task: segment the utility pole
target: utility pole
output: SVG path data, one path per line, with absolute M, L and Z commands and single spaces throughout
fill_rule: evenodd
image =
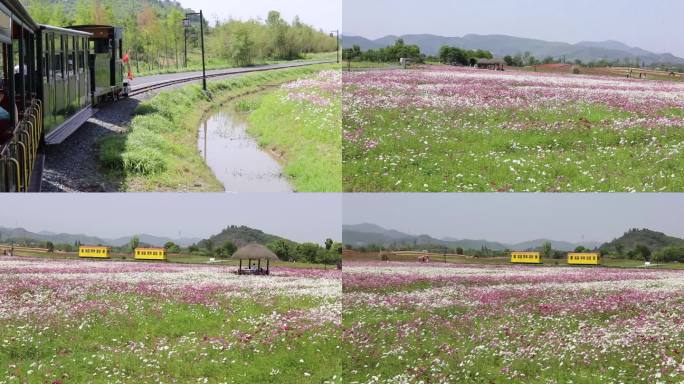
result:
M 203 27 L 204 21 L 203 16 L 203 12 L 201 9 L 199 13 L 186 13 L 186 19 L 183 20 L 183 25 L 186 30 L 186 66 L 187 64 L 187 29 L 190 25 L 190 21 L 189 16 L 195 16 L 199 15 L 200 19 L 200 33 L 201 47 L 202 61 L 203 83 L 203 90 L 207 92 L 206 71 L 205 57 L 204 36 L 204 31 Z
M 337 47 L 336 51 L 337 55 L 337 62 L 339 65 L 340 61 L 340 47 L 339 30 L 335 30 L 335 31 L 330 32 L 330 37 L 336 37 Z
M 189 22 L 188 18 L 183 20 L 184 32 L 184 68 L 186 68 L 186 70 L 188 66 L 187 63 L 187 39 Z
M 203 73 L 203 89 L 206 93 L 207 89 L 206 76 L 205 53 L 204 41 L 203 24 L 203 14 L 201 9 L 200 11 L 200 18 L 201 40 L 202 59 Z

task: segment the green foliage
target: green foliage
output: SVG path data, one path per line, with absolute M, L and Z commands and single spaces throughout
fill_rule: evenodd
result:
M 124 51 L 130 55 L 132 68 L 136 74 L 177 71 L 185 67 L 194 68 L 201 61 L 200 38 L 200 25 L 197 17 L 191 19 L 191 25 L 186 32 L 182 22 L 187 12 L 179 3 L 159 0 L 136 1 L 130 0 L 21 0 L 32 16 L 39 23 L 63 27 L 71 25 L 100 24 L 120 26 L 124 28 Z M 335 51 L 337 42 L 327 34 L 303 23 L 297 18 L 291 23 L 284 22 L 277 11 L 271 11 L 266 23 L 258 19 L 245 21 L 232 20 L 212 26 L 204 19 L 205 44 L 208 61 L 221 60 L 221 65 L 210 65 L 210 67 L 245 66 L 272 60 L 289 60 L 302 58 L 304 54 Z M 188 63 L 184 62 L 184 52 L 187 35 Z
M 129 244 L 132 251 L 133 250 L 134 250 L 140 246 L 140 241 L 139 237 L 135 236 L 133 237 L 132 237 Z
M 425 56 L 420 51 L 420 47 L 417 45 L 406 45 L 403 39 L 398 39 L 394 45 L 376 50 L 371 49 L 366 51 L 361 51 L 360 46 L 354 46 L 353 48 L 343 50 L 343 60 L 348 61 L 362 61 L 375 62 L 398 63 L 401 58 L 408 58 L 412 61 L 418 63 L 424 62 Z
M 271 242 L 266 245 L 269 249 L 277 255 L 280 260 L 285 261 L 291 261 L 293 256 L 292 253 L 293 249 L 292 248 L 292 242 L 282 239 Z
M 215 255 L 220 258 L 230 258 L 233 254 L 238 249 L 236 245 L 231 241 L 226 241 L 223 245 L 215 249 L 214 252 Z
M 297 260 L 310 263 L 322 263 L 325 257 L 325 250 L 317 244 L 313 243 L 303 243 L 296 246 Z
M 471 66 L 477 63 L 477 59 L 483 58 L 492 59 L 493 55 L 491 52 L 482 50 L 466 50 L 455 47 L 445 46 L 441 46 L 439 53 L 439 59 L 441 63 L 454 65 L 455 64 L 459 64 L 465 66 Z
M 647 246 L 640 244 L 638 244 L 635 249 L 635 253 L 640 256 L 640 258 L 646 261 L 650 261 L 651 251 Z
M 180 253 L 181 251 L 181 247 L 173 242 L 167 242 L 164 246 L 165 250 L 166 248 L 167 253 Z
M 684 263 L 684 246 L 668 246 L 661 249 L 654 253 L 653 259 L 659 262 L 673 262 Z

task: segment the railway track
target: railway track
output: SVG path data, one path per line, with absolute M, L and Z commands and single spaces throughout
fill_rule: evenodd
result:
M 236 69 L 219 72 L 207 73 L 207 79 L 258 72 L 262 72 L 276 70 L 308 66 L 312 65 L 333 63 L 336 61 L 317 61 L 313 62 L 305 62 L 294 64 L 290 64 L 275 66 L 266 66 L 235 70 Z M 168 87 L 173 85 L 203 80 L 203 75 L 194 75 L 190 76 L 145 84 L 135 87 L 133 87 L 129 93 L 129 97 L 140 95 L 150 91 Z

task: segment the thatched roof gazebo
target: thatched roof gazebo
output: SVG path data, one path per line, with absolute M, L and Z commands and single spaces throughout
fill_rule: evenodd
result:
M 244 274 L 261 275 L 269 275 L 270 271 L 270 261 L 278 261 L 279 259 L 276 254 L 266 247 L 260 244 L 252 243 L 239 249 L 232 255 L 231 259 L 235 260 L 239 260 L 239 265 L 238 274 L 240 275 Z M 242 260 L 247 260 L 248 269 L 242 269 Z M 261 266 L 261 261 L 266 260 L 266 269 L 264 270 Z M 253 260 L 257 262 L 256 266 L 251 264 Z

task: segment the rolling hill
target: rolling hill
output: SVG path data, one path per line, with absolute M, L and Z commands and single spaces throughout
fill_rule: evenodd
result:
M 275 241 L 284 241 L 288 243 L 295 243 L 292 241 L 275 235 L 264 233 L 263 231 L 244 226 L 237 226 L 233 225 L 228 227 L 219 233 L 201 241 L 197 244 L 201 246 L 209 241 L 214 245 L 222 245 L 228 241 L 232 242 L 239 247 L 252 243 L 256 243 L 266 245 Z
M 387 247 L 391 246 L 412 245 L 434 245 L 443 246 L 451 248 L 478 249 L 485 247 L 492 250 L 504 250 L 508 249 L 523 250 L 539 248 L 546 242 L 551 242 L 554 249 L 565 251 L 570 251 L 581 245 L 588 248 L 596 248 L 600 246 L 600 243 L 592 242 L 576 243 L 544 239 L 539 239 L 513 244 L 508 244 L 480 239 L 459 239 L 451 237 L 440 239 L 434 238 L 428 235 L 412 235 L 393 230 L 389 230 L 373 224 L 364 223 L 355 225 L 343 225 L 343 243 L 355 246 L 381 245 Z
M 586 41 L 573 44 L 562 42 L 556 42 L 503 35 L 485 35 L 469 34 L 462 37 L 449 37 L 426 34 L 417 34 L 413 35 L 393 36 L 392 35 L 373 40 L 358 36 L 343 36 L 343 48 L 350 48 L 357 44 L 364 50 L 381 48 L 394 44 L 398 38 L 402 38 L 406 44 L 414 44 L 420 46 L 422 52 L 428 55 L 437 55 L 441 46 L 447 45 L 467 49 L 482 49 L 490 51 L 497 57 L 520 54 L 528 51 L 538 59 L 547 57 L 560 58 L 565 57 L 567 61 L 579 59 L 585 62 L 596 61 L 603 59 L 610 61 L 628 59 L 631 63 L 635 63 L 637 58 L 647 64 L 684 64 L 684 58 L 677 57 L 669 53 L 655 53 L 636 47 L 630 47 L 623 43 L 615 41 L 590 42 Z
M 684 239 L 669 236 L 663 233 L 654 231 L 647 229 L 631 229 L 622 236 L 607 243 L 601 246 L 601 249 L 605 251 L 617 253 L 617 248 L 621 246 L 623 254 L 635 249 L 637 245 L 644 245 L 652 251 L 656 251 L 667 246 L 684 246 Z

